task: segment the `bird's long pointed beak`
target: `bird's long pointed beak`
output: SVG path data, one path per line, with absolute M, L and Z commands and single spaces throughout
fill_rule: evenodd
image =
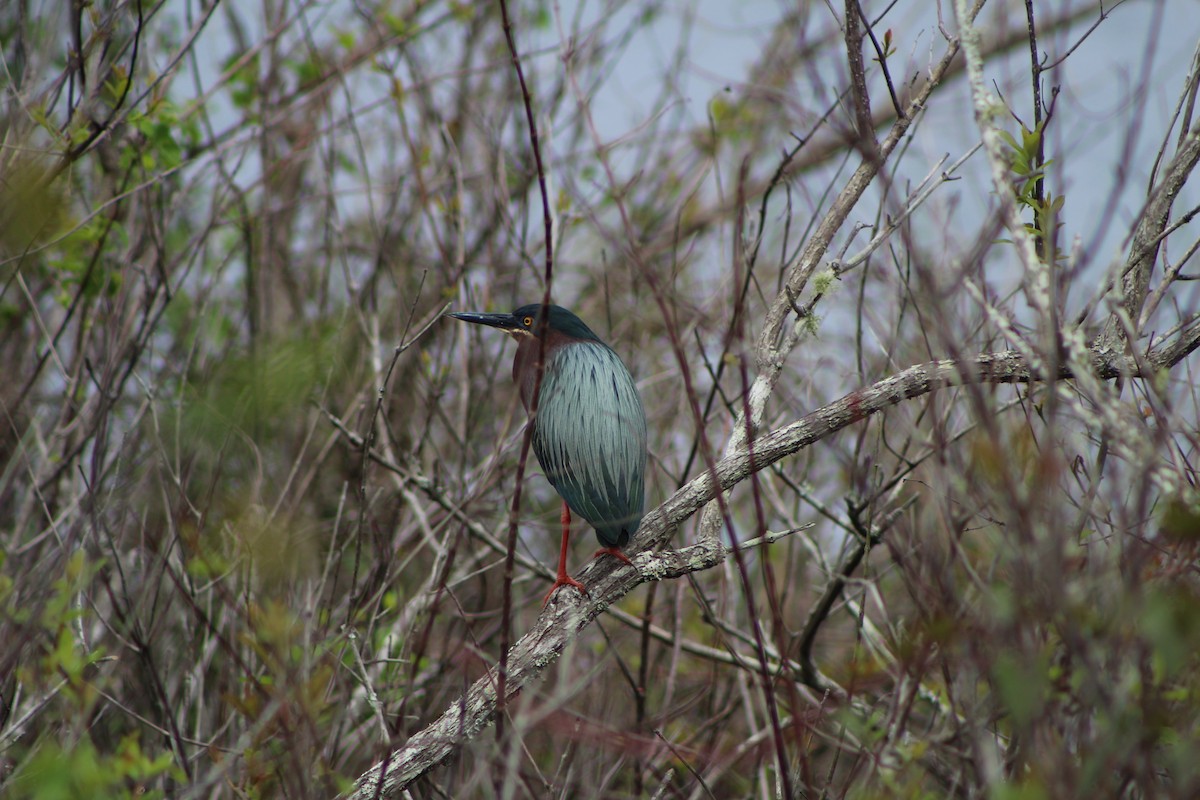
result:
M 515 319 L 511 313 L 452 312 L 445 315 L 464 321 L 498 328 L 508 331 L 512 331 L 522 329 L 519 321 Z

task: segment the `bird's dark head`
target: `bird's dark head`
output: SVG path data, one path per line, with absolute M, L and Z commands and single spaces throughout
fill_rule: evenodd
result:
M 541 329 L 543 313 L 545 315 L 547 328 L 553 333 L 561 334 L 572 339 L 601 342 L 600 338 L 578 317 L 563 307 L 555 305 L 528 304 L 508 313 L 454 312 L 446 315 L 454 318 L 472 323 L 490 326 L 501 329 L 519 339 L 526 337 L 536 337 Z

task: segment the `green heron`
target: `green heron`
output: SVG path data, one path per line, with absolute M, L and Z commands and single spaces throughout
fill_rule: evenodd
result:
M 592 525 L 602 547 L 595 555 L 609 554 L 631 565 L 622 551 L 638 528 L 643 515 L 647 436 L 644 410 L 632 377 L 619 356 L 574 314 L 558 305 L 527 304 L 510 313 L 457 312 L 448 315 L 463 321 L 499 328 L 519 341 L 512 372 L 527 413 L 531 408 L 541 345 L 542 317 L 545 313 L 545 364 L 533 426 L 532 447 L 544 473 L 563 500 L 561 548 L 556 580 L 544 599 L 543 605 L 559 587 L 569 585 L 587 593 L 582 584 L 568 576 L 566 564 L 571 511 Z

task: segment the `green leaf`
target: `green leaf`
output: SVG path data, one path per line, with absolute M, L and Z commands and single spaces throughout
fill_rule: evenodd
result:
M 1040 655 L 1033 658 L 1026 658 L 1016 653 L 1002 653 L 993 668 L 992 673 L 1002 703 L 1011 716 L 1015 724 L 1022 728 L 1027 727 L 1043 712 L 1049 688 L 1046 659 Z

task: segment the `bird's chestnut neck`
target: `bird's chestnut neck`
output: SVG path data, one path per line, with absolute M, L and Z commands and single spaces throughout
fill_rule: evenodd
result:
M 537 360 L 542 347 L 539 338 L 535 336 L 523 336 L 519 338 L 517 353 L 513 363 L 513 379 L 519 389 L 523 405 L 527 411 L 530 409 L 537 376 Z M 555 352 L 562 348 L 578 344 L 589 340 L 576 338 L 560 331 L 551 329 L 547 333 L 544 351 L 548 364 Z

